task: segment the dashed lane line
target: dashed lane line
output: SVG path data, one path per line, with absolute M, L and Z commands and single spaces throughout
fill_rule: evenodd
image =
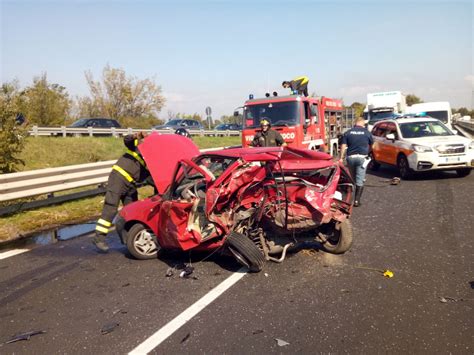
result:
M 17 255 L 22 254 L 22 253 L 30 251 L 30 249 L 14 249 L 4 252 L 0 253 L 0 260 L 1 260 Z
M 249 271 L 245 268 L 241 268 L 236 272 L 231 275 L 217 286 L 188 308 L 160 329 L 130 352 L 129 355 L 138 355 L 147 354 L 154 349 L 177 330 L 184 325 L 196 315 L 242 278 Z

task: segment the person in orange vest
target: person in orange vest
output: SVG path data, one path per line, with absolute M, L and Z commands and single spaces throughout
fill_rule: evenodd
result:
M 294 79 L 290 81 L 283 81 L 281 85 L 285 88 L 290 88 L 292 92 L 297 91 L 298 95 L 303 95 L 307 97 L 308 96 L 308 92 L 307 85 L 308 87 L 309 78 L 305 76 L 301 76 Z
M 137 148 L 141 140 L 145 138 L 146 134 L 141 132 L 131 135 L 124 136 L 124 144 L 127 148 L 125 153 L 118 160 L 113 167 L 108 179 L 106 195 L 105 194 L 104 204 L 100 219 L 96 222 L 95 237 L 91 240 L 99 251 L 104 253 L 108 252 L 109 248 L 106 242 L 106 237 L 112 225 L 112 220 L 117 212 L 120 201 L 125 205 L 138 200 L 138 194 L 136 184 L 145 180 L 153 186 L 153 183 L 145 163 Z

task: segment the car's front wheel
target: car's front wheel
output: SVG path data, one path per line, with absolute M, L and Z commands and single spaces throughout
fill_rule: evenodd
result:
M 408 161 L 405 155 L 400 155 L 397 160 L 397 166 L 400 173 L 400 177 L 403 179 L 409 179 L 412 175 L 412 170 L 410 169 Z
M 374 157 L 374 156 L 372 152 L 368 154 L 371 160 L 369 163 L 368 168 L 369 170 L 376 171 L 380 168 L 380 163 L 377 162 Z
M 137 259 L 143 260 L 156 258 L 158 251 L 160 248 L 152 231 L 141 223 L 134 224 L 129 230 L 126 244 L 129 252 Z
M 235 232 L 231 232 L 227 238 L 226 243 L 229 250 L 239 263 L 248 268 L 252 272 L 257 272 L 261 271 L 263 267 L 265 262 L 265 258 L 263 252 L 246 236 L 240 233 Z

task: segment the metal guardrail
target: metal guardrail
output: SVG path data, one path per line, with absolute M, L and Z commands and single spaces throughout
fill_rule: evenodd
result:
M 105 192 L 104 184 L 106 184 L 112 167 L 116 160 L 110 160 L 93 163 L 74 165 L 63 167 L 40 169 L 23 172 L 4 174 L 0 174 L 0 202 L 4 202 L 47 194 L 49 198 L 4 207 L 0 208 L 0 216 L 31 208 L 44 206 L 89 196 L 100 194 Z M 54 197 L 53 194 L 60 191 L 70 190 L 92 185 L 98 185 L 96 189 L 74 193 L 66 195 Z M 222 147 L 214 148 L 202 149 L 201 152 L 211 151 L 221 149 Z
M 455 125 L 457 125 L 468 130 L 472 133 L 474 133 L 474 123 L 471 119 L 471 121 L 465 121 L 457 120 L 455 123 Z
M 66 126 L 56 127 L 45 127 L 33 126 L 29 132 L 30 135 L 35 137 L 42 136 L 56 136 L 60 137 L 73 136 L 112 136 L 117 137 L 138 132 L 145 132 L 149 133 L 154 132 L 158 132 L 164 134 L 174 133 L 174 130 L 164 129 L 165 130 L 147 129 L 123 128 L 98 128 L 94 127 L 78 128 L 64 127 Z M 188 132 L 193 136 L 238 136 L 242 133 L 239 131 L 234 131 L 226 130 L 228 131 L 214 130 L 194 130 L 188 129 Z

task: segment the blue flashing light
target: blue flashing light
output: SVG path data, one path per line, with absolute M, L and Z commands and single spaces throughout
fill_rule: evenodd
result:
M 249 94 L 249 98 L 250 100 L 254 99 L 254 95 L 253 94 Z

